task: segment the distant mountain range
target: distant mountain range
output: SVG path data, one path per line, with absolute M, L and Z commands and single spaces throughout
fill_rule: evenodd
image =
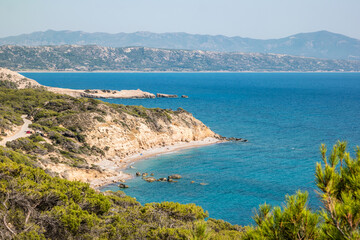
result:
M 254 71 L 258 72 L 267 71 L 297 71 L 301 72 L 314 71 L 360 71 L 360 61 L 336 60 L 319 59 L 276 54 L 248 53 L 237 53 L 215 52 L 195 50 L 171 50 L 141 47 L 133 47 L 119 48 L 103 47 L 92 45 L 81 46 L 77 45 L 45 46 L 34 47 L 16 46 L 0 46 L 0 66 L 14 70 L 75 71 L 236 71 Z
M 337 34 L 326 31 L 322 31 L 310 33 L 302 33 L 279 39 L 260 40 L 256 39 L 237 37 L 230 37 L 219 35 L 214 36 L 182 33 L 160 33 L 162 34 L 147 32 L 123 33 L 114 34 L 104 33 L 89 33 L 78 31 L 57 31 L 49 30 L 44 32 L 37 32 L 10 37 L 0 38 L 0 45 L 40 46 L 49 45 L 96 45 L 110 47 L 120 47 L 139 46 L 155 48 L 195 50 L 226 52 L 235 52 L 272 53 L 330 59 L 360 60 L 360 40 Z

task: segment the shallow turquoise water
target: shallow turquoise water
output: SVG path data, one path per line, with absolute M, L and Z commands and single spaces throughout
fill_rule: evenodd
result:
M 299 189 L 308 191 L 310 195 L 310 206 L 315 209 L 320 205 L 315 192 L 314 175 L 315 163 L 320 160 L 319 147 L 321 143 L 325 143 L 330 147 L 338 140 L 348 140 L 351 151 L 360 140 L 360 73 L 355 73 L 25 73 L 24 75 L 34 79 L 45 85 L 52 86 L 83 89 L 140 89 L 154 93 L 187 94 L 189 99 L 108 100 L 109 102 L 175 109 L 181 107 L 191 112 L 213 130 L 221 135 L 246 138 L 250 143 L 225 143 L 182 151 L 172 154 L 163 155 L 137 162 L 129 172 L 153 172 L 157 178 L 175 173 L 181 174 L 184 178 L 177 183 L 148 183 L 136 178 L 128 182 L 129 188 L 124 191 L 129 195 L 135 197 L 142 203 L 165 201 L 175 201 L 183 203 L 195 203 L 209 211 L 210 217 L 223 219 L 232 223 L 247 224 L 252 222 L 251 218 L 253 209 L 265 202 L 277 205 L 282 203 L 286 194 L 293 194 Z M 110 185 L 106 189 L 118 190 L 116 185 Z M 202 186 L 198 182 L 205 182 L 210 185 Z M 190 184 L 193 179 L 196 183 Z

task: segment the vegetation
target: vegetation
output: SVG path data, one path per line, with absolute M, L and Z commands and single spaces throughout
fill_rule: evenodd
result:
M 202 239 L 205 235 L 220 239 L 222 235 L 231 234 L 236 237 L 240 235 L 241 227 L 214 220 L 203 220 L 209 215 L 200 208 L 192 204 L 186 205 L 170 202 L 147 204 L 143 206 L 134 199 L 127 196 L 122 192 L 112 192 L 98 193 L 86 184 L 79 182 L 73 182 L 58 178 L 51 177 L 35 165 L 35 161 L 28 156 L 5 148 L 0 148 L 0 200 L 2 204 L 0 208 L 0 213 L 2 220 L 0 224 L 1 239 L 46 239 L 165 239 Z
M 174 111 L 156 108 L 157 109 L 150 109 L 139 106 L 129 106 L 106 103 L 95 99 L 81 98 L 79 99 L 64 95 L 55 94 L 42 89 L 26 89 L 18 90 L 0 87 L 0 131 L 3 136 L 6 129 L 11 129 L 12 126 L 22 124 L 21 115 L 25 114 L 33 119 L 33 124 L 29 126 L 38 133 L 28 138 L 18 139 L 14 141 L 7 143 L 7 146 L 15 150 L 21 150 L 28 154 L 37 155 L 46 155 L 50 153 L 54 153 L 60 156 L 62 163 L 66 163 L 72 166 L 83 167 L 91 167 L 86 165 L 83 157 L 87 155 L 104 156 L 106 149 L 101 149 L 95 146 L 91 146 L 86 143 L 84 132 L 95 123 L 104 123 L 107 115 L 112 113 L 116 113 L 122 115 L 127 114 L 145 119 L 149 126 L 154 129 L 158 129 L 157 121 L 161 119 L 165 122 L 170 122 L 172 118 L 171 115 L 183 112 L 184 110 Z M 125 127 L 128 127 L 126 123 L 120 118 L 115 120 Z M 40 134 L 46 137 L 51 143 L 44 139 L 40 140 Z

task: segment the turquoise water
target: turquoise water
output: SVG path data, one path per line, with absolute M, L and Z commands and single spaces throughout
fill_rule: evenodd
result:
M 84 89 L 90 88 L 105 89 L 140 89 L 154 93 L 186 94 L 189 99 L 180 99 L 108 100 L 109 102 L 175 109 L 181 107 L 191 112 L 213 130 L 223 136 L 247 138 L 249 143 L 225 143 L 163 155 L 140 161 L 134 164 L 135 168 L 127 171 L 153 172 L 157 178 L 175 173 L 181 174 L 184 178 L 177 183 L 147 183 L 138 178 L 128 182 L 130 188 L 125 190 L 128 195 L 136 197 L 141 203 L 167 201 L 174 201 L 184 203 L 195 203 L 209 211 L 210 217 L 223 219 L 230 222 L 242 225 L 252 223 L 251 217 L 253 209 L 265 202 L 276 205 L 282 204 L 285 194 L 293 194 L 299 189 L 308 191 L 310 195 L 310 206 L 316 210 L 319 206 L 314 179 L 315 163 L 320 160 L 319 147 L 321 143 L 325 143 L 330 147 L 338 140 L 348 140 L 352 153 L 356 144 L 360 144 L 360 73 L 354 73 L 25 73 L 24 75 L 34 79 L 45 85 L 51 86 Z M 118 190 L 117 185 L 110 185 L 104 189 Z M 209 183 L 203 187 L 200 182 Z M 190 184 L 193 179 L 196 183 Z

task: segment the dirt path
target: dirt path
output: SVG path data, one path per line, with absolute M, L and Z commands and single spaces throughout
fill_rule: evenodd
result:
M 5 146 L 8 141 L 12 141 L 22 137 L 25 137 L 27 135 L 26 132 L 27 131 L 31 131 L 31 128 L 30 130 L 29 126 L 32 122 L 30 120 L 26 119 L 26 115 L 23 115 L 21 116 L 24 122 L 24 123 L 21 127 L 21 129 L 11 136 L 7 137 L 4 138 L 0 143 L 1 146 Z

